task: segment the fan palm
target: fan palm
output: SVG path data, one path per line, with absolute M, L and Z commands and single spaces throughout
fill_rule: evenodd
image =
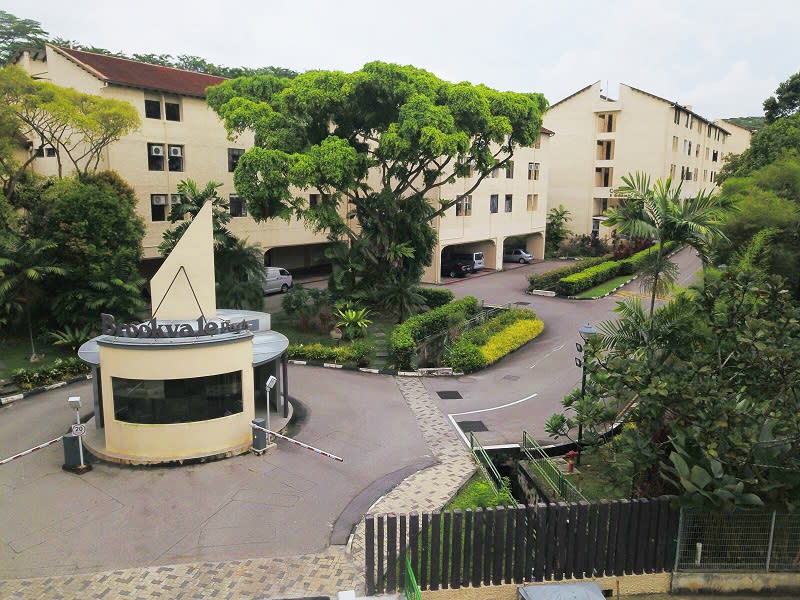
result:
M 624 183 L 617 190 L 624 199 L 621 205 L 608 211 L 605 224 L 633 238 L 651 238 L 659 242 L 658 250 L 649 270 L 649 289 L 651 293 L 650 314 L 654 311 L 656 297 L 674 282 L 674 271 L 668 265 L 669 261 L 664 254 L 664 244 L 668 242 L 690 246 L 698 252 L 705 268 L 708 264 L 710 247 L 713 241 L 726 238 L 720 228 L 725 215 L 733 209 L 731 203 L 722 197 L 703 190 L 693 197 L 681 198 L 682 182 L 673 188 L 671 177 L 651 184 L 650 176 L 638 172 L 621 177 Z
M 47 253 L 55 247 L 54 243 L 33 239 L 20 240 L 12 238 L 3 240 L 0 246 L 0 305 L 17 312 L 25 312 L 31 346 L 31 361 L 35 360 L 37 355 L 35 348 L 31 315 L 31 305 L 38 295 L 40 283 L 44 277 L 64 275 L 66 270 L 48 263 Z

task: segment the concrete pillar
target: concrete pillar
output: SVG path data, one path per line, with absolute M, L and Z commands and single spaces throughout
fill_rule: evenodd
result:
M 544 259 L 545 239 L 544 232 L 539 232 L 528 236 L 526 244 L 526 251 L 533 255 L 537 259 Z

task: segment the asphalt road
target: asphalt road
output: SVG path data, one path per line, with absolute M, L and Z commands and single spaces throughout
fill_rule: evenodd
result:
M 488 431 L 475 433 L 478 440 L 485 445 L 520 444 L 523 429 L 540 441 L 553 443 L 542 427 L 549 416 L 560 410 L 562 397 L 580 385 L 581 371 L 575 363 L 579 327 L 587 322 L 594 324 L 614 318 L 613 310 L 621 298 L 613 295 L 600 300 L 573 300 L 526 295 L 527 276 L 535 270 L 542 270 L 538 264 L 480 277 L 466 278 L 447 286 L 459 297 L 474 295 L 489 304 L 524 303 L 519 305 L 534 310 L 545 323 L 545 331 L 532 342 L 489 368 L 474 374 L 458 378 L 425 378 L 425 385 L 436 399 L 439 391 L 458 391 L 464 398 L 452 400 L 437 400 L 441 410 L 455 421 L 481 421 Z M 693 251 L 686 249 L 673 257 L 680 270 L 679 285 L 688 286 L 701 268 L 700 260 Z M 638 281 L 633 281 L 622 289 L 628 293 L 640 293 Z

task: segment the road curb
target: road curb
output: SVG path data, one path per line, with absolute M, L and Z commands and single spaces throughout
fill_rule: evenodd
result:
M 438 368 L 424 369 L 413 371 L 401 371 L 393 369 L 381 369 L 348 365 L 333 363 L 328 363 L 321 361 L 288 359 L 288 363 L 299 366 L 307 366 L 360 372 L 363 373 L 392 376 L 413 377 L 459 377 L 465 374 L 460 372 L 455 372 L 448 368 Z
M 92 374 L 87 374 L 75 377 L 68 380 L 34 388 L 10 396 L 0 397 L 0 405 L 4 406 L 28 397 L 39 394 L 72 384 L 92 379 Z

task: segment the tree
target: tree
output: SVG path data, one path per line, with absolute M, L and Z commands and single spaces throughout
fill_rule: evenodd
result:
M 478 186 L 496 168 L 502 168 L 512 159 L 516 147 L 534 145 L 547 104 L 542 94 L 501 92 L 467 83 L 451 84 L 415 67 L 372 62 L 355 72 L 311 71 L 291 79 L 262 75 L 231 80 L 208 90 L 208 103 L 222 118 L 230 134 L 254 130 L 257 144 L 240 158 L 234 177 L 237 190 L 248 202 L 248 212 L 255 220 L 302 218 L 316 231 L 326 231 L 331 242 L 346 241 L 355 260 L 348 261 L 348 269 L 359 268 L 355 275 L 357 289 L 377 289 L 417 282 L 426 266 L 431 264 L 436 235 L 430 223 Z M 430 200 L 446 184 L 474 172 L 463 192 L 432 205 Z M 320 191 L 320 202 L 311 207 L 301 193 L 311 188 Z
M 659 179 L 652 185 L 647 174 L 637 172 L 634 176 L 628 175 L 622 177 L 623 185 L 618 188 L 618 192 L 624 199 L 622 204 L 609 210 L 605 224 L 610 227 L 617 227 L 619 232 L 634 238 L 652 238 L 659 243 L 655 257 L 644 273 L 649 282 L 647 286 L 651 293 L 650 314 L 654 311 L 656 296 L 674 283 L 676 272 L 670 260 L 665 255 L 664 245 L 668 242 L 690 246 L 699 253 L 705 267 L 709 261 L 710 246 L 713 241 L 723 237 L 721 226 L 724 216 L 733 209 L 727 198 L 703 191 L 690 198 L 681 199 L 681 183 L 673 189 L 671 177 L 664 181 Z
M 56 247 L 55 243 L 38 239 L 0 238 L 0 307 L 6 320 L 24 312 L 31 346 L 31 363 L 37 359 L 31 314 L 33 305 L 39 297 L 42 283 L 49 277 L 64 275 L 66 270 L 52 264 L 47 255 Z
M 752 136 L 750 147 L 740 154 L 727 157 L 716 180 L 718 184 L 722 184 L 727 178 L 735 176 L 740 177 L 749 175 L 753 172 L 785 156 L 800 156 L 800 112 L 780 119 L 762 128 Z
M 4 64 L 13 58 L 16 52 L 23 48 L 42 47 L 46 41 L 48 34 L 42 28 L 39 22 L 29 19 L 20 19 L 5 11 L 0 10 L 0 64 Z
M 566 224 L 571 220 L 571 213 L 561 203 L 558 207 L 552 208 L 548 211 L 546 226 L 546 237 L 547 252 L 550 254 L 556 254 L 562 241 L 567 238 L 569 234 L 569 230 Z
M 140 121 L 137 110 L 128 102 L 81 93 L 71 88 L 64 88 L 45 81 L 34 80 L 22 69 L 12 64 L 0 69 L 0 122 L 5 130 L 14 129 L 15 135 L 32 142 L 35 149 L 51 146 L 57 150 L 57 156 L 59 177 L 63 176 L 64 156 L 71 164 L 77 174 L 84 176 L 93 173 L 98 169 L 103 150 L 110 144 L 139 127 Z M 29 158 L 6 178 L 3 189 L 7 197 L 13 194 L 13 188 L 35 156 L 32 152 Z
M 263 256 L 259 248 L 247 245 L 244 240 L 240 240 L 227 228 L 231 218 L 228 203 L 217 193 L 222 184 L 215 182 L 208 182 L 202 189 L 192 180 L 180 181 L 177 188 L 181 201 L 172 205 L 169 217 L 170 223 L 178 223 L 177 227 L 164 232 L 162 242 L 159 246 L 159 251 L 163 257 L 169 254 L 206 202 L 212 202 L 212 217 L 214 244 L 216 295 L 218 304 L 229 308 L 263 310 L 264 280 L 265 276 Z
M 763 105 L 765 116 L 765 120 L 767 124 L 773 123 L 779 119 L 795 114 L 800 108 L 800 71 L 779 85 L 774 96 L 771 96 L 764 101 Z
M 145 304 L 140 293 L 145 280 L 139 275 L 138 266 L 142 256 L 143 222 L 136 212 L 136 198 L 134 192 L 115 172 L 103 172 L 81 178 L 65 178 L 54 182 L 42 192 L 40 200 L 26 217 L 23 226 L 28 235 L 35 232 L 55 244 L 46 254 L 50 264 L 60 265 L 65 271 L 66 279 L 45 286 L 52 316 L 59 326 L 67 325 L 80 326 L 95 322 L 98 312 L 114 313 L 122 319 L 137 318 Z

